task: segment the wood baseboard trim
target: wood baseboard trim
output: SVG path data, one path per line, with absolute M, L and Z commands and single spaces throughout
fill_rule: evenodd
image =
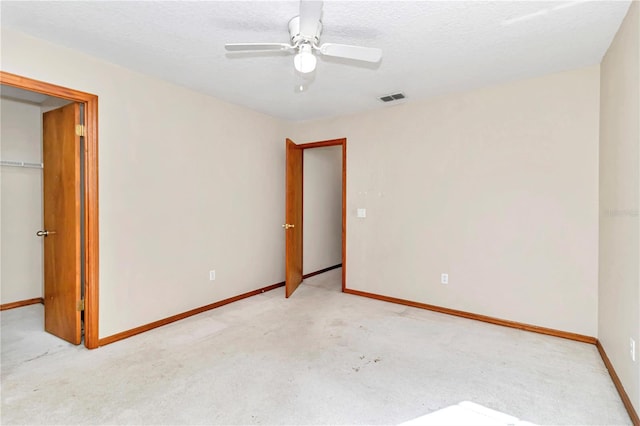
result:
M 567 339 L 586 343 L 595 344 L 597 339 L 594 337 L 558 330 L 522 323 L 472 313 L 423 303 L 365 292 L 357 290 L 345 289 L 344 292 L 350 294 L 413 307 L 419 308 L 446 314 L 508 327 Z
M 255 290 L 217 302 L 188 311 L 132 329 L 99 339 L 99 346 L 104 346 L 150 330 L 212 309 L 246 298 L 272 290 L 284 286 L 286 282 L 281 282 L 259 289 Z M 302 276 L 305 279 L 341 267 L 343 264 L 338 264 Z
M 99 339 L 99 346 L 104 346 L 150 330 L 212 309 L 246 298 L 272 290 L 284 286 L 285 282 L 281 282 L 266 287 L 249 292 L 220 301 L 185 312 L 160 320 L 129 330 Z M 304 275 L 303 278 L 307 278 L 341 267 L 342 263 L 327 268 Z
M 640 426 L 640 418 L 634 408 L 632 403 L 621 382 L 615 370 L 599 340 L 597 340 L 595 344 L 602 359 L 620 396 L 623 403 L 629 415 L 634 426 Z
M 303 275 L 303 279 L 306 279 L 329 271 L 335 269 L 342 267 L 342 263 L 332 266 L 313 272 Z
M 16 308 L 35 304 L 44 304 L 44 299 L 40 297 L 41 298 L 35 298 L 14 302 L 8 303 L 0 305 L 0 311 L 2 311 Z
M 200 313 L 226 305 L 234 302 L 284 286 L 286 282 L 280 282 L 275 284 L 245 293 L 194 309 L 178 314 L 141 326 L 125 331 L 103 338 L 99 339 L 99 346 L 104 346 L 150 330 L 156 328 L 175 322 Z

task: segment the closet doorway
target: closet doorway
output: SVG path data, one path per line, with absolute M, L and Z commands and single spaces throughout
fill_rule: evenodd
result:
M 0 71 L 0 82 L 4 92 L 18 96 L 39 95 L 48 102 L 61 104 L 49 108 L 42 115 L 42 184 L 43 228 L 31 230 L 44 240 L 44 252 L 43 267 L 44 283 L 41 300 L 44 304 L 45 330 L 73 344 L 81 344 L 82 319 L 84 319 L 84 345 L 90 349 L 98 347 L 98 217 L 97 96 Z M 26 163 L 18 159 L 2 158 L 4 167 L 29 165 L 36 168 L 37 163 Z M 4 310 L 8 305 L 17 306 L 39 299 L 29 299 L 1 305 Z
M 297 144 L 290 139 L 286 139 L 286 189 L 285 212 L 286 222 L 283 226 L 286 232 L 285 241 L 285 297 L 290 297 L 298 287 L 303 278 L 303 212 L 304 208 L 303 199 L 303 184 L 304 172 L 303 168 L 304 150 L 336 146 L 342 146 L 342 231 L 341 235 L 342 247 L 342 289 L 344 293 L 346 286 L 346 159 L 346 138 L 318 142 L 302 144 Z

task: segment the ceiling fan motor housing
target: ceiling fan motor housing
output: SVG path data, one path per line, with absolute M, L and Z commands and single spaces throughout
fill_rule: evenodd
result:
M 291 42 L 295 47 L 301 43 L 310 43 L 313 45 L 317 45 L 319 42 L 320 36 L 322 32 L 322 22 L 318 21 L 316 33 L 314 34 L 300 34 L 300 16 L 296 16 L 290 20 L 288 25 Z

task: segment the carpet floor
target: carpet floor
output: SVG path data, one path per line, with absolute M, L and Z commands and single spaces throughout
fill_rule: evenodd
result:
M 42 331 L 43 308 L 40 304 L 1 312 L 1 424 L 399 424 L 466 400 L 535 424 L 612 425 L 632 424 L 595 346 L 340 293 L 340 268 L 306 280 L 292 297 L 285 300 L 283 287 L 91 351 L 70 345 Z

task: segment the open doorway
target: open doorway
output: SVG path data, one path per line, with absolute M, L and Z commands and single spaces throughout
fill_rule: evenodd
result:
M 44 329 L 57 336 L 75 344 L 81 343 L 81 329 L 84 321 L 84 343 L 87 348 L 98 348 L 98 292 L 97 131 L 97 96 L 18 76 L 0 71 L 3 99 L 3 137 L 8 129 L 4 126 L 7 115 L 13 111 L 27 118 L 20 123 L 11 119 L 12 137 L 4 141 L 2 155 L 3 190 L 2 207 L 16 223 L 10 224 L 4 220 L 2 225 L 3 245 L 30 246 L 25 250 L 3 250 L 3 254 L 12 254 L 16 259 L 26 254 L 28 258 L 19 259 L 23 267 L 3 268 L 2 287 L 3 291 L 2 310 L 37 303 L 44 303 Z M 30 141 L 22 140 L 25 133 L 30 135 Z M 24 289 L 25 282 L 32 287 Z
M 340 271 L 328 272 L 341 267 L 342 263 L 342 147 L 336 145 L 303 150 L 303 278 L 306 283 L 336 291 L 342 290 L 339 278 Z
M 318 271 L 304 270 L 304 243 L 315 244 L 311 238 L 303 237 L 305 221 L 304 216 L 304 178 L 305 174 L 303 165 L 304 161 L 304 153 L 314 149 L 333 147 L 341 148 L 338 155 L 341 159 L 341 197 L 340 208 L 341 230 L 340 234 L 341 251 L 340 255 L 342 268 L 341 281 L 341 290 L 344 292 L 346 285 L 346 138 L 297 145 L 287 138 L 286 145 L 286 222 L 283 226 L 286 232 L 285 267 L 285 297 L 290 297 L 305 277 L 303 271 L 307 271 L 307 277 L 333 269 L 339 265 L 330 265 Z M 330 227 L 335 219 L 330 214 L 325 219 Z M 327 238 L 321 245 L 332 246 L 332 238 Z M 314 203 L 306 203 L 309 208 L 315 208 Z M 321 173 L 315 179 L 322 181 Z M 325 156 L 329 157 L 333 154 L 329 152 Z M 322 153 L 315 157 L 323 157 Z M 331 253 L 326 259 L 331 259 Z M 313 155 L 308 158 L 316 159 Z M 327 197 L 333 196 L 328 192 Z M 320 260 L 325 256 L 319 256 Z M 336 199 L 333 203 L 338 204 Z

